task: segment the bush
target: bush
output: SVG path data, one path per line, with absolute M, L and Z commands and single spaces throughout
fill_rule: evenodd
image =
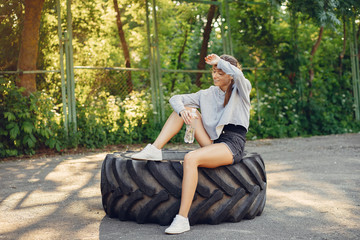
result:
M 62 138 L 63 140 L 63 135 L 59 126 L 61 117 L 56 114 L 51 103 L 51 99 L 44 93 L 31 94 L 29 97 L 23 96 L 24 88 L 19 88 L 14 84 L 15 80 L 14 78 L 7 78 L 1 77 L 0 82 L 0 157 L 4 157 L 15 156 L 25 154 L 31 155 L 34 154 L 36 149 L 44 146 L 57 149 L 59 151 L 63 147 Z
M 52 148 L 58 151 L 67 148 L 85 147 L 90 148 L 101 148 L 107 145 L 152 142 L 158 135 L 164 123 L 157 123 L 153 114 L 150 94 L 145 91 L 135 91 L 124 97 L 120 95 L 111 95 L 108 91 L 104 90 L 93 92 L 85 88 L 77 92 L 77 127 L 76 132 L 73 125 L 69 126 L 69 136 L 65 134 L 63 118 L 62 106 L 45 91 L 38 92 L 27 97 L 22 94 L 24 89 L 18 88 L 14 83 L 16 78 L 10 77 L 0 77 L 0 157 L 16 156 L 25 154 L 29 155 L 34 154 L 39 148 Z M 318 79 L 327 78 L 327 85 L 319 84 L 314 80 L 312 99 L 306 99 L 306 94 L 300 92 L 283 77 L 268 71 L 263 71 L 257 75 L 263 81 L 256 83 L 253 75 L 247 74 L 248 79 L 253 83 L 253 89 L 251 93 L 252 104 L 248 139 L 288 137 L 355 132 L 359 131 L 360 123 L 354 120 L 352 105 L 353 98 L 349 90 L 351 86 L 349 82 L 338 82 L 333 73 L 325 72 Z M 184 128 L 170 142 L 183 142 Z M 174 94 L 180 94 L 179 90 L 172 92 L 165 92 L 164 101 L 167 103 L 169 98 Z M 173 111 L 170 105 L 165 103 L 166 117 Z
M 78 125 L 79 145 L 90 148 L 100 148 L 110 144 L 131 143 L 136 143 L 149 140 L 153 132 L 154 124 L 152 120 L 152 107 L 149 95 L 144 91 L 132 91 L 124 100 L 118 96 L 114 96 L 102 90 L 95 96 L 91 98 L 83 96 L 79 98 L 77 109 L 78 121 Z
M 353 104 L 354 100 L 351 91 L 351 83 L 338 80 L 338 76 L 333 71 L 325 71 L 317 74 L 312 87 L 312 97 L 308 96 L 309 87 L 303 86 L 303 91 L 299 91 L 300 88 L 296 85 L 292 85 L 286 78 L 272 70 L 258 73 L 258 77 L 263 81 L 254 84 L 251 96 L 251 100 L 252 106 L 251 110 L 250 125 L 248 136 L 249 139 L 265 138 L 277 138 L 303 136 L 336 134 L 356 132 L 360 130 L 360 121 L 354 121 L 354 117 Z M 250 74 L 249 79 L 254 83 L 255 81 Z
M 110 144 L 133 143 L 137 143 L 145 141 L 153 141 L 160 131 L 161 124 L 155 124 L 153 119 L 152 108 L 149 95 L 144 91 L 134 91 L 123 100 L 118 96 L 114 96 L 104 91 L 99 93 L 95 96 L 91 97 L 79 95 L 77 103 L 77 131 L 74 131 L 72 124 L 69 128 L 69 137 L 66 136 L 63 125 L 63 115 L 60 108 L 62 104 L 55 105 L 56 101 L 46 94 L 45 91 L 35 93 L 28 96 L 23 96 L 24 88 L 18 88 L 14 83 L 16 78 L 10 77 L 2 77 L 0 80 L 0 110 L 1 114 L 0 123 L 0 157 L 6 157 L 22 155 L 24 154 L 29 155 L 35 154 L 36 150 L 43 147 L 54 148 L 58 151 L 67 148 L 75 148 L 79 146 L 90 148 L 100 148 Z

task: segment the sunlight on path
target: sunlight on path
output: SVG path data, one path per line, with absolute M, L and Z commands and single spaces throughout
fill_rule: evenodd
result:
M 360 237 L 360 207 L 359 200 L 360 142 L 359 135 L 341 135 L 334 139 L 330 137 L 322 137 L 252 141 L 247 143 L 247 152 L 259 152 L 265 160 L 268 182 L 267 201 L 263 215 L 253 220 L 232 224 L 227 223 L 214 226 L 206 225 L 196 225 L 183 239 L 208 239 L 210 235 L 217 238 L 225 236 L 229 239 L 239 234 L 247 238 L 287 239 L 291 238 L 316 239 L 355 239 Z M 0 239 L 112 239 L 116 238 L 131 239 L 166 239 L 162 226 L 147 224 L 142 225 L 131 222 L 123 222 L 105 217 L 101 202 L 100 183 L 101 165 L 107 153 L 80 155 L 27 160 L 0 162 Z

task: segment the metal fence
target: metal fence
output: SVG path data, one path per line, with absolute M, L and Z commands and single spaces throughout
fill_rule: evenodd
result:
M 70 124 L 75 126 L 73 129 L 76 130 L 76 103 L 75 89 L 76 85 L 86 84 L 89 91 L 95 92 L 102 89 L 110 94 L 125 97 L 132 89 L 147 90 L 151 95 L 156 121 L 163 121 L 165 118 L 165 102 L 163 90 L 166 89 L 168 97 L 172 92 L 181 93 L 186 93 L 193 92 L 199 89 L 194 82 L 198 73 L 202 73 L 202 88 L 211 85 L 212 81 L 210 71 L 202 70 L 173 70 L 161 68 L 161 58 L 159 50 L 159 46 L 156 9 L 156 0 L 146 0 L 146 22 L 148 35 L 149 57 L 149 66 L 146 68 L 129 68 L 98 66 L 73 66 L 71 14 L 71 1 L 67 0 L 67 26 L 66 31 L 62 31 L 62 27 L 60 12 L 60 1 L 57 0 L 58 34 L 59 38 L 60 70 L 49 70 L 21 71 L 24 74 L 52 74 L 56 75 L 54 78 L 61 82 L 61 99 L 63 107 L 64 123 L 65 129 L 67 132 Z M 360 120 L 359 101 L 360 87 L 359 80 L 359 64 L 357 56 L 358 51 L 356 42 L 351 40 L 351 54 L 353 73 L 356 118 Z M 226 23 L 225 21 L 221 27 L 224 46 L 223 47 L 224 53 L 232 53 L 231 35 L 230 26 L 225 29 Z M 219 2 L 207 1 L 186 1 L 207 4 L 217 4 L 221 9 L 221 13 L 228 19 L 228 1 Z M 84 75 L 85 71 L 91 80 L 84 82 L 79 81 L 80 75 Z M 2 71 L 1 74 L 19 74 L 20 71 Z M 250 67 L 243 70 L 252 70 Z M 151 4 L 151 12 L 148 10 Z M 355 19 L 352 26 L 355 27 Z M 355 28 L 351 31 L 355 34 Z M 357 37 L 354 34 L 353 39 Z M 152 15 L 150 19 L 150 12 Z M 259 96 L 257 95 L 259 103 Z

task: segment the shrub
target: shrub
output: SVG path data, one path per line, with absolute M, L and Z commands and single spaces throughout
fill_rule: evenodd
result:
M 0 82 L 0 157 L 4 157 L 15 156 L 25 154 L 34 154 L 36 149 L 40 147 L 45 146 L 59 150 L 62 148 L 63 144 L 61 140 L 63 136 L 59 127 L 60 121 L 60 116 L 56 114 L 50 98 L 44 93 L 31 94 L 29 97 L 23 96 L 24 88 L 19 88 L 14 84 L 15 80 L 14 78 L 7 78 L 1 77 Z

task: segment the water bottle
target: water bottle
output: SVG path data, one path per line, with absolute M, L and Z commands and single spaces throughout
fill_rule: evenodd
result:
M 196 121 L 193 120 L 196 118 L 196 109 L 191 109 L 191 116 L 192 120 L 191 124 L 187 124 L 186 126 L 186 130 L 184 138 L 184 142 L 187 143 L 193 143 L 194 141 L 195 127 Z

